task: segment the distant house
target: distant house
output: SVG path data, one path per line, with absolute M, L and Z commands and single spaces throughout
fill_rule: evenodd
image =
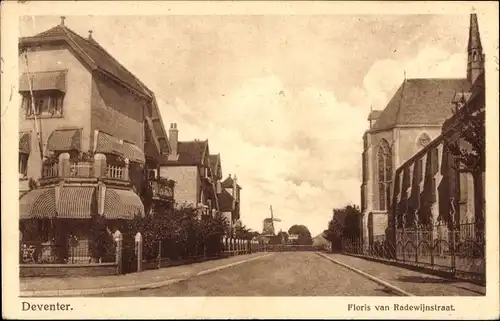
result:
M 227 217 L 230 222 L 231 229 L 234 229 L 235 225 L 240 219 L 240 196 L 241 186 L 237 182 L 237 178 L 235 174 L 233 178 L 230 173 L 228 177 L 221 184 L 221 191 L 218 196 L 220 205 L 220 209 Z
M 298 234 L 290 234 L 288 237 L 288 244 L 296 244 L 298 242 L 299 236 Z
M 206 211 L 219 210 L 216 184 L 220 179 L 222 174 L 220 168 L 220 163 L 213 168 L 210 161 L 211 157 L 210 153 L 208 140 L 178 141 L 179 131 L 176 123 L 171 123 L 169 131 L 169 140 L 172 151 L 167 161 L 160 165 L 160 176 L 168 177 L 176 182 L 175 198 L 176 204 L 183 205 L 181 204 L 203 207 Z

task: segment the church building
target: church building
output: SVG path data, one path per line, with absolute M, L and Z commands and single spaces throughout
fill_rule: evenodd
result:
M 465 78 L 454 79 L 450 78 L 429 79 L 405 79 L 383 111 L 372 111 L 369 116 L 369 129 L 364 133 L 363 137 L 361 203 L 362 216 L 361 220 L 363 245 L 366 249 L 375 242 L 387 239 L 389 212 L 391 208 L 395 174 L 398 168 L 442 134 L 443 124 L 452 117 L 456 107 L 454 101 L 457 93 L 468 92 L 471 86 L 484 71 L 484 56 L 476 44 L 480 38 L 476 14 L 472 14 L 470 19 L 468 51 L 468 62 L 464 69 Z

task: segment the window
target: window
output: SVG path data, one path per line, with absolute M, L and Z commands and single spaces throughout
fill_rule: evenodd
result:
M 27 175 L 27 169 L 29 154 L 23 153 L 19 153 L 19 177 L 21 178 L 25 178 Z
M 22 106 L 25 111 L 27 116 L 31 118 L 34 114 L 38 115 L 47 116 L 58 117 L 62 115 L 63 99 L 63 93 L 58 91 L 34 91 L 33 94 L 33 102 L 29 92 L 22 92 Z M 33 104 L 35 109 L 33 111 Z
M 390 150 L 390 147 L 386 140 L 382 140 L 379 147 L 378 156 L 378 181 L 379 203 L 379 210 L 383 211 L 387 209 L 390 202 L 390 192 L 392 177 L 392 154 Z

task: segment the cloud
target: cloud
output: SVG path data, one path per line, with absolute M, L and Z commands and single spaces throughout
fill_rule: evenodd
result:
M 288 86 L 284 80 L 273 74 L 267 76 L 251 78 L 236 85 L 224 95 L 197 105 L 189 106 L 180 98 L 176 99 L 173 106 L 179 113 L 180 139 L 209 138 L 211 153 L 221 153 L 224 174 L 235 173 L 242 188 L 242 219 L 244 224 L 256 230 L 261 230 L 263 219 L 269 215 L 269 205 L 273 205 L 276 216 L 283 220 L 277 226 L 286 230 L 293 224 L 305 224 L 315 235 L 326 228 L 333 208 L 359 202 L 361 167 L 362 134 L 367 128 L 367 114 L 371 103 L 376 108 L 383 108 L 401 83 L 406 69 L 407 76 L 416 78 L 463 77 L 465 68 L 464 55 L 452 54 L 435 47 L 425 47 L 414 55 L 401 60 L 385 59 L 374 62 L 365 75 L 361 86 L 352 89 L 349 101 L 340 101 L 333 90 L 311 86 L 303 87 Z

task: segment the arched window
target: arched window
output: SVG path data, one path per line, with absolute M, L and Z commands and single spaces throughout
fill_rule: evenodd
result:
M 390 202 L 390 193 L 392 178 L 392 154 L 389 145 L 387 141 L 383 139 L 380 144 L 378 152 L 378 181 L 379 203 L 379 210 L 383 211 L 387 210 Z

